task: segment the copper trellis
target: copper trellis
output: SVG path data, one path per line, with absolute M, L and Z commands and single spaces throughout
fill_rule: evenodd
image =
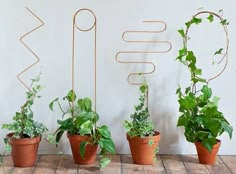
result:
M 218 63 L 219 65 L 225 58 L 225 64 L 222 70 L 216 75 L 212 77 L 207 80 L 207 84 L 212 80 L 213 80 L 220 76 L 225 70 L 227 66 L 228 62 L 228 53 L 229 43 L 228 32 L 227 25 L 222 25 L 226 36 L 226 50 L 221 59 Z M 198 16 L 202 14 L 210 14 L 216 17 L 217 17 L 222 23 L 224 19 L 218 14 L 213 12 L 207 11 L 203 11 L 199 12 L 192 17 L 194 17 Z M 187 43 L 188 39 L 186 37 L 185 39 L 185 44 L 187 47 Z M 187 36 L 189 29 L 188 27 L 186 31 L 186 36 Z
M 166 53 L 170 51 L 172 47 L 172 45 L 169 41 L 151 40 L 134 40 L 126 39 L 126 37 L 125 36 L 130 33 L 139 33 L 158 34 L 164 32 L 167 28 L 167 24 L 163 21 L 153 21 L 147 20 L 149 21 L 143 21 L 143 23 L 155 23 L 153 24 L 159 23 L 164 25 L 163 29 L 159 30 L 142 30 L 138 31 L 134 30 L 130 30 L 123 32 L 122 36 L 122 40 L 125 42 L 130 43 L 134 43 L 139 44 L 137 43 L 156 44 L 165 44 L 169 45 L 169 48 L 167 50 L 159 51 L 147 51 L 143 50 L 139 51 L 121 51 L 116 54 L 115 58 L 118 63 L 131 64 L 143 64 L 150 65 L 154 68 L 151 71 L 147 72 L 141 72 L 142 73 L 141 74 L 146 75 L 154 73 L 156 67 L 154 63 L 149 61 L 123 61 L 119 60 L 119 55 L 124 54 L 149 54 Z M 135 76 L 139 74 L 141 73 L 140 72 L 135 72 L 128 74 L 127 80 L 130 85 L 140 85 L 143 83 L 131 82 L 130 80 L 131 76 Z M 148 104 L 148 94 L 147 96 L 147 106 Z
M 32 92 L 30 88 L 30 87 L 26 85 L 27 84 L 22 81 L 24 80 L 21 80 L 20 76 L 23 74 L 38 63 L 40 60 L 38 56 L 37 57 L 36 53 L 34 53 L 32 49 L 31 50 L 23 40 L 26 36 L 38 29 L 44 25 L 44 23 L 36 14 L 32 12 L 29 8 L 25 7 L 31 14 L 41 22 L 41 24 L 33 29 L 26 33 L 22 36 L 20 38 L 20 42 L 34 55 L 37 60 L 35 61 L 37 62 L 35 62 L 26 68 L 17 75 L 17 79 L 32 93 L 34 94 L 33 90 Z
M 72 87 L 73 91 L 75 86 L 74 83 L 75 72 L 74 74 L 75 66 L 74 68 L 75 60 L 75 30 L 76 28 L 81 31 L 84 32 L 90 31 L 90 30 L 94 29 L 94 63 L 95 61 L 94 68 L 94 101 L 94 108 L 96 112 L 96 81 L 97 83 L 96 76 L 96 49 L 97 45 L 96 41 L 97 35 L 97 22 L 96 17 L 92 10 L 85 8 L 78 10 L 73 17 L 73 26 L 72 43 Z M 93 16 L 94 17 L 94 21 L 93 25 L 89 28 L 87 29 L 83 29 L 77 25 L 75 20 L 79 13 L 83 11 L 87 11 L 90 12 Z M 74 101 L 72 104 L 72 107 L 74 107 Z

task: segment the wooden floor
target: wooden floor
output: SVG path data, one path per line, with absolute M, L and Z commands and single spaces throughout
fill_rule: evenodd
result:
M 139 165 L 133 164 L 132 159 L 130 155 L 116 155 L 112 157 L 112 161 L 109 166 L 104 169 L 99 170 L 98 163 L 98 158 L 95 164 L 87 166 L 81 165 L 80 166 L 73 163 L 72 156 L 68 155 L 41 155 L 37 157 L 37 162 L 34 167 L 26 168 L 14 168 L 12 162 L 11 157 L 9 156 L 4 157 L 4 168 L 0 168 L 0 174 L 32 174 L 30 173 L 38 174 L 78 174 L 98 174 L 96 173 L 105 174 L 160 174 L 188 174 L 232 174 L 232 173 L 236 174 L 236 156 L 218 156 L 216 164 L 214 166 L 210 166 L 198 164 L 197 156 L 193 155 L 158 155 L 157 158 L 158 159 L 156 163 L 152 165 Z

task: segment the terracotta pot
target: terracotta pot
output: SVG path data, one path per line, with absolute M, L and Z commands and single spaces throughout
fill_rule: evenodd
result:
M 154 136 L 150 137 L 141 138 L 139 137 L 135 137 L 131 138 L 127 133 L 127 139 L 129 142 L 129 144 L 133 160 L 133 162 L 137 164 L 148 165 L 153 164 L 155 155 L 156 155 L 156 152 L 155 152 L 161 137 L 159 132 L 155 132 Z M 153 140 L 154 144 L 151 145 L 151 146 L 148 144 L 149 140 Z
M 15 167 L 29 167 L 34 166 L 37 154 L 39 143 L 41 141 L 41 137 L 40 136 L 31 138 L 24 138 L 16 139 L 18 138 L 13 138 L 13 133 L 9 133 L 8 135 L 7 133 L 7 138 L 9 138 L 9 144 L 11 145 L 12 149 L 11 153 L 13 162 Z
M 90 137 L 89 136 L 73 135 L 69 134 L 71 133 L 67 133 L 67 136 L 70 142 L 70 144 L 74 160 L 75 163 L 77 164 L 81 164 L 85 165 L 94 163 L 94 162 L 96 158 L 97 151 L 98 145 L 92 145 L 88 144 L 85 149 L 85 153 L 84 158 L 81 157 L 80 152 L 80 143 L 82 143 L 84 141 L 89 141 L 90 139 Z
M 214 145 L 212 149 L 212 152 L 211 153 L 203 146 L 201 142 L 195 142 L 195 145 L 197 150 L 199 162 L 200 164 L 213 165 L 214 165 L 218 151 L 221 144 L 221 141 L 219 140 L 217 140 L 217 144 Z

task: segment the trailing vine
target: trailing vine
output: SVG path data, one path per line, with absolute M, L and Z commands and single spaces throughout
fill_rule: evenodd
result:
M 190 73 L 191 79 L 191 83 L 183 93 L 180 86 L 176 92 L 179 98 L 179 110 L 181 114 L 179 118 L 177 126 L 185 126 L 185 134 L 187 141 L 195 143 L 194 142 L 198 141 L 202 143 L 210 152 L 213 146 L 217 141 L 217 136 L 221 135 L 225 130 L 229 135 L 231 139 L 232 135 L 233 128 L 229 124 L 229 123 L 224 117 L 223 113 L 218 110 L 218 105 L 219 97 L 212 97 L 212 91 L 208 85 L 210 81 L 216 78 L 221 75 L 224 71 L 227 65 L 228 61 L 228 51 L 229 43 L 227 25 L 229 25 L 228 20 L 222 17 L 222 9 L 218 13 L 207 11 L 203 11 L 199 12 L 193 16 L 190 20 L 185 23 L 186 28 L 178 30 L 179 33 L 182 37 L 183 41 L 183 48 L 179 50 L 179 54 L 176 60 L 180 61 L 183 65 L 187 67 Z M 208 17 L 206 18 L 211 24 L 217 17 L 220 21 L 219 24 L 223 27 L 226 35 L 226 48 L 223 54 L 223 48 L 218 49 L 214 54 L 215 56 L 219 55 L 223 56 L 218 63 L 218 64 L 222 63 L 225 59 L 225 64 L 222 70 L 218 74 L 213 77 L 209 78 L 208 80 L 202 77 L 202 69 L 196 66 L 197 58 L 193 51 L 188 49 L 189 31 L 192 26 L 201 24 L 204 18 L 200 18 L 199 16 L 207 13 Z M 196 84 L 202 88 L 199 90 L 197 90 Z

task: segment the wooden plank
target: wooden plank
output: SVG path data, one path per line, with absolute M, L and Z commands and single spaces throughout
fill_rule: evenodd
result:
M 58 155 L 42 155 L 39 160 L 34 172 L 34 174 L 40 174 L 55 173 L 58 165 L 59 159 L 60 161 L 60 156 Z
M 56 172 L 58 174 L 77 174 L 78 170 L 78 165 L 74 163 L 73 157 L 70 155 L 64 155 L 60 157 L 60 159 Z
M 108 157 L 112 158 L 111 159 L 111 161 L 109 165 L 100 171 L 101 174 L 112 174 L 110 173 L 115 174 L 121 174 L 121 162 L 120 155 L 112 155 Z
M 236 156 L 219 156 L 220 158 L 228 168 L 231 172 L 231 173 L 236 174 Z
M 78 170 L 78 174 L 98 174 L 100 173 L 100 169 L 98 160 L 98 156 L 97 155 L 95 163 L 90 165 L 79 165 Z
M 180 156 L 178 155 L 162 155 L 160 156 L 163 162 L 165 168 L 168 174 L 174 174 L 178 173 L 183 174 L 187 174 L 188 172 L 183 163 Z
M 181 155 L 181 158 L 188 172 L 188 173 L 195 174 L 209 174 L 209 172 L 206 166 L 202 164 L 199 164 L 197 155 Z
M 144 169 L 142 165 L 133 164 L 133 161 L 131 155 L 121 155 L 122 169 L 122 173 L 125 174 L 134 174 L 132 173 L 138 174 L 142 174 L 144 173 Z
M 159 154 L 157 157 L 157 160 L 155 161 L 153 165 L 145 165 L 143 166 L 144 170 L 144 173 L 147 174 L 165 174 L 167 173 L 164 167 L 163 162 L 160 158 Z
M 213 174 L 231 174 L 231 173 L 227 167 L 225 165 L 222 160 L 218 157 L 217 158 L 215 164 L 216 165 L 207 165 L 207 167 L 210 173 Z
M 5 156 L 4 155 L 3 162 L 3 166 L 2 166 L 0 171 L 1 171 L 2 174 L 8 174 L 12 173 L 14 168 L 13 165 L 12 157 L 9 155 Z

